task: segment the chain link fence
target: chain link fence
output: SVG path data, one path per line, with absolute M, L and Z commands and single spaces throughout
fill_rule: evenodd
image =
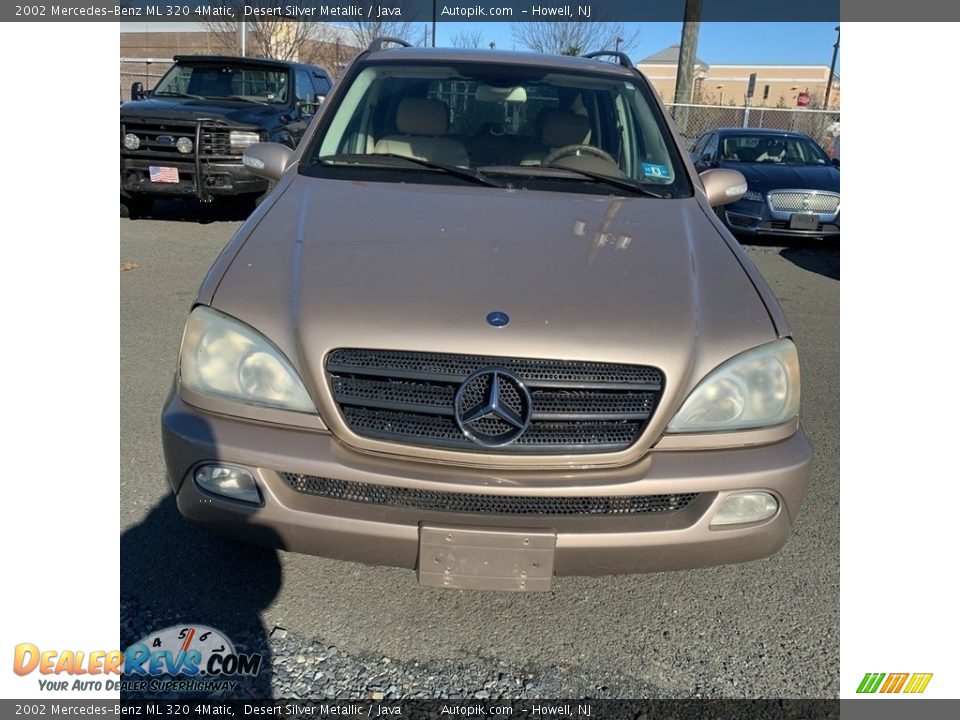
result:
M 834 137 L 839 134 L 840 110 L 815 110 L 803 108 L 774 108 L 666 103 L 667 107 L 680 133 L 686 141 L 688 151 L 693 145 L 699 136 L 710 129 L 730 127 L 764 128 L 802 132 L 815 140 L 828 152 L 832 150 Z

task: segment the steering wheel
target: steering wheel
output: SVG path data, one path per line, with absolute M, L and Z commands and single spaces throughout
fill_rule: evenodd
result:
M 591 155 L 602 159 L 609 162 L 615 166 L 618 166 L 616 159 L 611 155 L 605 151 L 595 146 L 582 144 L 575 144 L 562 147 L 555 150 L 548 154 L 543 160 L 541 164 L 546 165 L 554 164 L 558 160 L 570 156 Z

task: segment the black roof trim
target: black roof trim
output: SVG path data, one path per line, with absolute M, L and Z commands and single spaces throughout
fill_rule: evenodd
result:
M 266 67 L 301 68 L 308 68 L 316 72 L 323 73 L 326 77 L 326 71 L 317 66 L 297 62 L 259 57 L 220 55 L 173 55 L 174 62 L 219 62 L 241 64 L 258 65 Z
M 635 69 L 635 65 L 629 56 L 623 52 L 612 50 L 599 50 L 583 55 L 582 57 L 590 59 L 595 59 L 603 57 L 615 57 L 621 66 L 630 69 Z
M 373 39 L 368 47 L 368 51 L 377 51 L 383 49 L 387 43 L 399 45 L 403 47 L 413 47 L 410 43 L 402 39 L 393 37 L 378 37 Z

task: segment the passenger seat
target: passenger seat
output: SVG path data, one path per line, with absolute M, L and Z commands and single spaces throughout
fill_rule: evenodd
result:
M 374 147 L 373 154 L 394 154 L 456 166 L 469 167 L 469 158 L 465 146 L 456 139 L 441 137 L 447 133 L 449 122 L 449 108 L 443 101 L 423 98 L 405 97 L 399 102 L 396 118 L 397 134 L 388 135 L 379 139 Z

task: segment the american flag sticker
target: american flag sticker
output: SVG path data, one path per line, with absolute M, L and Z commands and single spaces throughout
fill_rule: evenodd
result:
M 176 167 L 149 166 L 149 171 L 150 181 L 156 183 L 179 183 L 179 173 Z

